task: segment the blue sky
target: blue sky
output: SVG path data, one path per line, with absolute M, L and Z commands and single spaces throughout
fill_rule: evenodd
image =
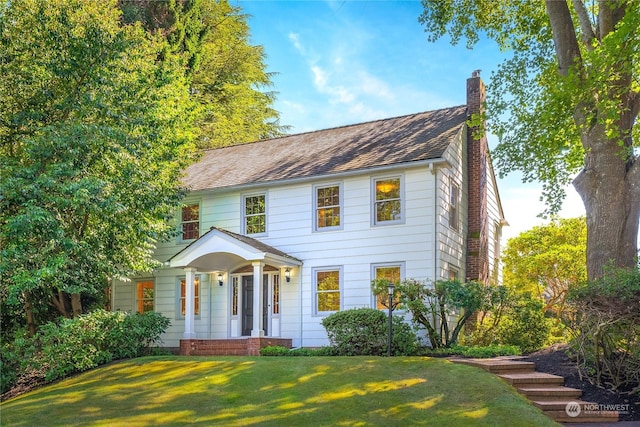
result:
M 490 40 L 482 41 L 470 51 L 463 44 L 452 47 L 447 36 L 435 43 L 428 42 L 426 33 L 418 21 L 421 10 L 421 1 L 288 1 L 230 0 L 232 5 L 239 6 L 248 14 L 253 44 L 261 45 L 265 48 L 267 70 L 274 73 L 273 88 L 278 94 L 274 107 L 281 113 L 281 123 L 292 126 L 291 133 L 305 132 L 459 105 L 466 103 L 466 79 L 478 68 L 486 82 L 505 57 Z M 510 225 L 504 231 L 505 240 L 545 221 L 536 216 L 545 208 L 540 201 L 540 186 L 533 184 L 522 184 L 518 175 L 509 175 L 498 183 L 506 218 Z M 583 215 L 584 209 L 578 195 L 571 189 L 560 216 L 568 217 Z M 490 147 L 497 145 L 497 138 L 489 136 Z

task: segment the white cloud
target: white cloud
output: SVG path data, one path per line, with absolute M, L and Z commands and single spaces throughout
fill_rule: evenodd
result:
M 289 39 L 292 43 L 295 49 L 303 55 L 307 54 L 306 53 L 305 49 L 302 45 L 299 40 L 299 34 L 293 33 L 289 33 L 288 36 Z

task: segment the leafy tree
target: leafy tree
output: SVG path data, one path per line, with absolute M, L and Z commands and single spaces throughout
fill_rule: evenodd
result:
M 412 279 L 406 279 L 397 284 L 394 290 L 395 294 L 393 300 L 394 308 L 399 307 L 405 308 L 411 313 L 413 322 L 427 331 L 432 348 L 449 347 L 457 343 L 459 335 L 466 323 L 475 312 L 482 311 L 489 311 L 505 297 L 502 286 L 485 285 L 474 281 L 463 283 L 456 280 L 438 281 L 434 283 Z M 372 281 L 372 289 L 375 296 L 387 296 L 387 280 L 382 279 Z
M 554 313 L 557 319 L 561 319 L 566 306 L 566 298 L 569 291 L 586 281 L 586 266 L 585 262 L 586 240 L 586 222 L 583 218 L 555 219 L 546 225 L 534 227 L 509 240 L 502 257 L 504 263 L 503 276 L 504 284 L 522 293 L 530 293 L 545 301 L 544 311 Z
M 487 104 L 493 130 L 501 139 L 494 155 L 503 174 L 518 169 L 523 171 L 525 181 L 540 180 L 543 184 L 543 193 L 552 212 L 559 209 L 564 194 L 562 189 L 577 172 L 573 184 L 585 204 L 587 225 L 587 272 L 590 279 L 601 276 L 607 264 L 630 269 L 635 266 L 640 210 L 640 163 L 638 153 L 638 114 L 640 110 L 640 61 L 640 2 L 633 0 L 561 0 L 531 1 L 509 0 L 423 0 L 424 11 L 420 18 L 432 42 L 447 33 L 454 44 L 464 37 L 471 48 L 482 35 L 495 40 L 503 51 L 512 51 L 512 56 L 503 62 L 491 79 Z
M 0 279 L 3 306 L 21 307 L 33 335 L 38 317 L 50 303 L 65 317 L 75 317 L 83 312 L 83 298 L 101 299 L 109 279 L 135 271 L 150 270 L 155 264 L 151 256 L 157 241 L 168 237 L 174 232 L 166 220 L 172 216 L 183 194 L 178 185 L 181 171 L 193 159 L 196 109 L 191 103 L 181 68 L 175 60 L 156 61 L 164 44 L 138 26 L 122 25 L 115 1 L 71 0 L 32 0 L 1 3 L 0 8 L 0 105 Z
M 279 124 L 279 113 L 272 108 L 276 93 L 267 90 L 271 85 L 271 74 L 265 71 L 265 56 L 262 46 L 251 46 L 247 16 L 241 13 L 241 9 L 230 5 L 228 1 L 204 0 L 169 0 L 160 2 L 152 0 L 118 0 L 126 22 L 140 21 L 149 31 L 162 33 L 168 40 L 168 50 L 182 57 L 190 80 L 191 93 L 203 107 L 204 115 L 200 125 L 203 133 L 198 145 L 202 148 L 220 147 L 275 137 L 284 133 L 289 128 Z

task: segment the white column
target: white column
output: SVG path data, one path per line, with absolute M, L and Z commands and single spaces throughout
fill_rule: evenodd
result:
M 195 279 L 196 269 L 191 267 L 185 268 L 186 279 L 185 282 L 185 328 L 183 336 L 184 339 L 192 339 L 196 337 L 194 325 L 195 313 L 194 301 L 195 297 Z
M 253 270 L 253 284 L 254 282 L 253 291 L 253 328 L 251 332 L 252 337 L 264 337 L 263 318 L 263 285 L 262 281 L 264 262 L 256 261 L 252 262 Z

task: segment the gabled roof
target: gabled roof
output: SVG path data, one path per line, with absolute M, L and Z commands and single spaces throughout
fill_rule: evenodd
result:
M 199 161 L 188 168 L 182 183 L 192 191 L 239 186 L 250 184 L 320 176 L 441 158 L 443 153 L 467 120 L 467 110 L 465 105 L 370 122 L 293 135 L 217 149 L 206 150 Z
M 181 268 L 186 267 L 194 267 L 205 270 L 226 270 L 245 261 L 264 261 L 276 265 L 293 266 L 302 265 L 301 261 L 271 246 L 252 238 L 231 232 L 221 228 L 211 227 L 211 229 L 169 259 L 167 264 L 171 267 Z

